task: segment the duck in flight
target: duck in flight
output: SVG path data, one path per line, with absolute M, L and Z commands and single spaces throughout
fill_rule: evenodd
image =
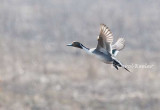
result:
M 113 64 L 113 65 L 118 71 L 118 67 L 122 67 L 123 68 L 129 72 L 130 72 L 122 63 L 115 58 L 119 51 L 121 51 L 125 46 L 125 42 L 124 38 L 119 38 L 116 43 L 112 45 L 113 40 L 113 36 L 111 32 L 108 27 L 105 26 L 107 25 L 101 24 L 100 27 L 100 33 L 97 39 L 98 39 L 98 43 L 96 48 L 92 48 L 90 49 L 84 46 L 84 45 L 79 42 L 77 42 L 75 41 L 70 44 L 66 45 L 69 46 L 71 46 L 79 48 L 84 50 L 88 53 L 95 56 L 102 61 L 107 64 Z

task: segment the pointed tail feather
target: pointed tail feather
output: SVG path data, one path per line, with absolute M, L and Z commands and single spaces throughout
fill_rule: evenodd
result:
M 117 70 L 118 67 L 122 67 L 123 68 L 129 72 L 130 72 L 125 66 L 121 64 L 118 60 L 114 59 L 113 64 L 113 65 Z
M 122 67 L 129 72 L 130 72 L 126 67 Z

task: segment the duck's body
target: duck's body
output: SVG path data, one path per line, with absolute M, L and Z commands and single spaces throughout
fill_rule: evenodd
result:
M 111 45 L 113 41 L 113 37 L 111 32 L 106 25 L 102 24 L 100 30 L 100 35 L 98 37 L 98 44 L 96 48 L 92 48 L 90 49 L 81 44 L 82 43 L 76 42 L 71 43 L 73 44 L 69 44 L 66 46 L 71 46 L 79 48 L 85 50 L 87 53 L 92 55 L 96 57 L 100 60 L 107 64 L 113 64 L 113 65 L 118 71 L 118 67 L 121 67 L 127 70 L 128 71 L 129 71 L 128 69 L 124 67 L 125 66 L 121 64 L 115 57 L 119 51 L 123 49 L 124 47 L 124 40 L 123 38 L 119 38 L 117 42 L 113 45 Z
M 93 48 L 89 50 L 90 53 L 97 58 L 103 62 L 107 64 L 112 64 L 113 60 L 112 55 L 108 52 L 109 53 L 104 53 L 99 51 L 95 48 Z

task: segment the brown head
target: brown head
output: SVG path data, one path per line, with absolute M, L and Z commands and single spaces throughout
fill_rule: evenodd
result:
M 83 49 L 82 46 L 84 46 L 80 43 L 75 41 L 70 44 L 67 44 L 67 46 L 71 46 L 76 47 L 82 49 Z

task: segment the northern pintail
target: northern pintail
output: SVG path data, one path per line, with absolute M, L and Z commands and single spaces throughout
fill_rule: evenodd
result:
M 129 72 L 130 72 L 122 63 L 115 58 L 119 51 L 123 49 L 125 46 L 125 42 L 124 38 L 119 38 L 115 44 L 113 46 L 112 44 L 113 40 L 113 36 L 112 33 L 108 27 L 105 26 L 107 25 L 101 24 L 100 27 L 100 33 L 97 39 L 98 41 L 98 43 L 96 48 L 92 48 L 90 49 L 84 46 L 84 45 L 79 42 L 77 42 L 75 41 L 70 44 L 66 45 L 69 46 L 71 46 L 79 48 L 85 50 L 86 52 L 95 56 L 102 61 L 107 64 L 113 64 L 113 65 L 118 71 L 118 67 L 122 67 L 123 68 Z

